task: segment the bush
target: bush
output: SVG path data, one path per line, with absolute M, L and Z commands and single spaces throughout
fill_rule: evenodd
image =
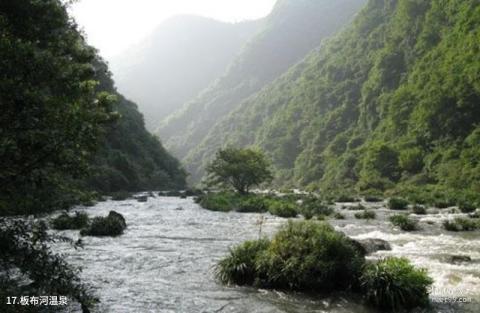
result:
M 334 210 L 319 199 L 313 198 L 309 198 L 304 200 L 301 207 L 300 212 L 305 218 L 306 219 L 310 219 L 313 217 L 330 216 L 333 212 Z
M 205 209 L 213 211 L 228 212 L 233 210 L 235 201 L 234 202 L 235 195 L 232 193 L 210 193 L 203 195 L 199 196 L 196 201 L 199 205 Z
M 462 213 L 471 213 L 476 211 L 476 206 L 474 204 L 467 202 L 462 202 L 457 205 Z
M 120 214 L 114 211 L 110 211 L 108 217 L 97 217 L 93 218 L 90 224 L 87 228 L 82 229 L 80 233 L 83 236 L 117 236 L 123 234 L 126 227 L 126 223 L 124 217 Z
M 383 200 L 383 198 L 379 196 L 372 195 L 368 195 L 364 197 L 364 200 L 367 202 L 382 202 Z
M 59 215 L 59 216 L 52 220 L 51 224 L 52 228 L 58 230 L 77 229 L 81 229 L 88 226 L 89 218 L 87 214 L 82 212 L 74 212 L 74 216 L 70 216 L 65 212 Z
M 375 219 L 376 217 L 376 215 L 374 211 L 366 210 L 362 212 L 358 212 L 354 214 L 355 218 L 360 219 Z
M 246 212 L 244 213 L 253 212 L 266 212 L 267 210 L 267 206 L 263 197 L 259 196 L 252 195 L 250 196 L 245 196 L 239 203 L 237 209 L 238 212 Z
M 399 215 L 394 215 L 389 218 L 390 222 L 395 226 L 396 226 L 405 231 L 413 231 L 417 229 L 418 228 L 417 223 L 416 221 L 403 214 L 397 214 Z
M 267 249 L 270 243 L 266 238 L 254 241 L 247 241 L 233 249 L 230 249 L 230 255 L 227 257 L 221 260 L 215 268 L 215 275 L 222 283 L 230 285 L 232 284 L 243 285 L 253 285 L 257 277 L 256 264 L 259 255 Z
M 427 211 L 425 207 L 421 205 L 415 204 L 412 208 L 412 212 L 418 215 L 423 215 L 427 214 Z
M 454 221 L 444 221 L 443 226 L 446 230 L 451 231 L 472 231 L 476 230 L 480 228 L 480 223 L 476 221 L 470 219 L 464 218 L 455 218 Z
M 268 211 L 273 215 L 285 218 L 292 218 L 297 216 L 298 214 L 297 207 L 293 204 L 288 202 L 284 202 L 280 200 L 273 200 L 275 201 L 270 201 L 268 205 Z
M 345 216 L 342 214 L 338 212 L 336 213 L 335 213 L 333 217 L 336 219 L 345 219 Z
M 409 202 L 405 200 L 400 198 L 390 198 L 388 202 L 388 208 L 391 210 L 406 210 L 408 206 Z
M 325 291 L 332 291 L 338 289 L 347 289 L 357 282 L 365 259 L 346 236 L 336 231 L 329 225 L 323 222 L 303 221 L 290 222 L 284 225 L 270 242 L 266 241 L 248 242 L 231 251 L 229 256 L 218 263 L 216 270 L 217 277 L 224 283 L 247 284 L 261 287 L 294 290 Z
M 336 200 L 337 203 L 343 203 L 356 202 L 358 201 L 355 197 L 347 195 L 339 195 Z
M 433 282 L 424 269 L 415 269 L 406 258 L 388 258 L 375 263 L 368 263 L 365 267 L 361 279 L 361 284 L 366 300 L 371 304 L 381 309 L 397 311 L 398 310 L 412 309 L 416 307 L 423 307 L 427 305 L 429 301 L 428 294 L 428 288 Z

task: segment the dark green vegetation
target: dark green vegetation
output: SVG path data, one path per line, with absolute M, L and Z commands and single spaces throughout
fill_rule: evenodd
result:
M 264 239 L 257 242 L 247 242 L 231 251 L 231 254 L 220 262 L 216 270 L 216 275 L 223 283 L 248 284 L 263 287 L 292 290 L 321 291 L 327 291 L 350 288 L 360 273 L 364 260 L 357 250 L 343 234 L 334 231 L 332 227 L 322 222 L 302 221 L 304 222 L 290 222 L 281 228 L 271 241 Z M 248 276 L 244 277 L 245 272 Z
M 363 253 L 353 241 L 324 222 L 303 221 L 290 222 L 279 230 L 272 240 L 262 239 L 255 241 L 248 241 L 230 250 L 230 254 L 219 262 L 215 271 L 216 276 L 223 284 L 252 285 L 256 287 L 327 293 L 338 291 L 361 292 L 369 303 L 379 308 L 388 310 L 409 309 L 419 306 L 426 306 L 428 302 L 427 288 L 432 282 L 424 270 L 417 270 L 405 259 L 390 258 L 374 263 L 366 263 Z
M 301 215 L 306 219 L 316 218 L 322 219 L 333 214 L 335 210 L 321 199 L 311 196 L 306 196 L 291 195 L 279 196 L 268 194 L 264 195 L 254 194 L 243 195 L 238 193 L 230 192 L 220 192 L 216 193 L 207 193 L 196 198 L 196 202 L 200 204 L 203 208 L 214 211 L 228 212 L 233 211 L 248 213 L 246 212 L 268 212 L 273 215 L 286 218 L 292 218 Z
M 124 190 L 140 190 L 145 188 L 184 187 L 185 173 L 179 167 L 179 163 L 165 152 L 158 140 L 144 130 L 143 119 L 135 105 L 117 94 L 106 66 L 94 49 L 88 46 L 67 13 L 65 6 L 58 0 L 35 1 L 30 0 L 0 2 L 0 96 L 2 113 L 0 120 L 0 156 L 2 163 L 0 170 L 0 215 L 38 212 L 66 208 L 75 203 L 90 201 L 92 191 L 106 192 Z
M 248 194 L 252 187 L 271 181 L 272 176 L 269 162 L 261 151 L 252 149 L 243 149 L 228 148 L 218 151 L 214 160 L 207 166 L 207 182 L 209 186 L 217 186 L 225 188 L 232 188 L 239 193 L 243 195 Z
M 371 0 L 349 27 L 323 45 L 321 49 L 312 51 L 305 59 L 271 84 L 241 103 L 232 113 L 218 121 L 201 143 L 186 159 L 188 166 L 198 174 L 220 145 L 248 146 L 253 145 L 262 148 L 273 160 L 276 185 L 291 187 L 297 186 L 314 190 L 354 190 L 359 193 L 386 192 L 390 195 L 409 196 L 412 203 L 434 202 L 437 198 L 443 204 L 456 204 L 462 197 L 478 205 L 480 190 L 480 127 L 480 60 L 477 55 L 480 48 L 480 3 L 476 0 Z M 182 146 L 187 141 L 179 140 Z
M 158 133 L 175 155 L 186 161 L 187 169 L 192 175 L 191 179 L 197 183 L 202 177 L 204 168 L 213 158 L 217 150 L 229 143 L 222 138 L 233 130 L 224 125 L 223 134 L 215 134 L 215 138 L 211 138 L 213 126 L 234 110 L 243 106 L 241 102 L 257 92 L 303 58 L 310 51 L 318 46 L 322 40 L 333 34 L 346 24 L 365 1 L 361 0 L 315 0 L 280 0 L 275 6 L 272 12 L 261 24 L 258 31 L 239 52 L 238 56 L 228 67 L 220 78 L 160 125 Z M 264 113 L 256 115 L 260 120 Z M 235 129 L 239 122 L 231 124 Z M 240 143 L 235 142 L 235 147 Z M 246 146 L 244 141 L 241 146 Z
M 473 231 L 479 229 L 480 229 L 480 221 L 474 219 L 462 218 L 456 218 L 452 221 L 450 220 L 444 221 L 443 226 L 446 230 L 458 232 L 459 231 Z
M 53 253 L 49 246 L 54 242 L 65 241 L 75 244 L 69 239 L 48 234 L 45 222 L 35 222 L 0 218 L 0 273 L 0 311 L 6 313 L 21 312 L 18 305 L 6 305 L 6 297 L 23 295 L 27 294 L 34 295 L 63 295 L 69 297 L 70 301 L 75 300 L 82 304 L 82 309 L 89 307 L 96 301 L 80 281 L 77 270 L 71 267 L 59 256 Z M 32 308 L 30 312 L 39 312 L 38 308 Z M 30 280 L 28 284 L 24 284 L 26 280 Z
M 147 127 L 153 131 L 166 116 L 181 108 L 183 104 L 195 96 L 220 76 L 238 53 L 247 40 L 255 33 L 262 24 L 262 20 L 244 22 L 232 24 L 197 16 L 175 16 L 165 21 L 145 40 L 137 46 L 112 59 L 110 64 L 120 91 L 138 103 L 140 111 L 144 113 Z
M 63 213 L 59 215 L 59 216 L 52 220 L 51 224 L 52 228 L 57 230 L 78 229 L 86 228 L 89 222 L 89 218 L 87 214 L 82 212 L 77 212 L 72 216 L 67 213 Z
M 429 304 L 428 293 L 428 288 L 433 282 L 424 269 L 415 269 L 406 258 L 388 258 L 375 263 L 368 263 L 365 267 L 361 279 L 361 286 L 365 295 L 366 300 L 371 304 L 379 308 L 390 311 L 406 310 L 425 306 Z
M 406 210 L 408 207 L 409 202 L 405 200 L 400 198 L 390 198 L 388 201 L 388 208 L 391 210 Z
M 119 236 L 123 233 L 127 226 L 124 217 L 120 214 L 114 211 L 110 211 L 107 217 L 94 217 L 86 228 L 82 229 L 80 233 L 83 236 Z
M 427 211 L 425 206 L 419 205 L 417 204 L 412 207 L 412 212 L 418 215 L 423 215 L 427 214 Z
M 417 221 L 409 217 L 408 215 L 404 214 L 397 214 L 399 215 L 394 215 L 389 218 L 389 219 L 392 224 L 393 225 L 398 227 L 402 230 L 407 231 L 413 231 L 418 229 L 418 226 Z
M 367 219 L 367 220 L 371 219 L 375 219 L 376 217 L 376 213 L 374 211 L 368 210 L 363 210 L 365 211 L 355 213 L 354 215 L 356 219 Z

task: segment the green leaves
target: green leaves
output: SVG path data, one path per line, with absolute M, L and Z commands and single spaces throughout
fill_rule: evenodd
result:
M 228 187 L 232 187 L 237 191 L 242 194 L 248 193 L 251 187 L 256 186 L 273 178 L 269 168 L 270 164 L 269 162 L 261 151 L 252 149 L 243 149 L 228 148 L 218 151 L 215 160 L 212 161 L 207 168 L 208 178 L 208 184 L 215 186 L 220 185 Z

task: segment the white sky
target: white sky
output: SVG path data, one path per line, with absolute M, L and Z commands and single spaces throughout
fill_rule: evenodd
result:
M 130 46 L 139 42 L 155 29 L 162 21 L 174 15 L 183 14 L 190 14 L 204 16 L 227 22 L 236 22 L 244 20 L 255 19 L 266 16 L 271 10 L 276 0 L 81 0 L 72 6 L 71 12 L 80 26 L 86 33 L 89 44 L 95 46 L 107 60 L 123 51 Z

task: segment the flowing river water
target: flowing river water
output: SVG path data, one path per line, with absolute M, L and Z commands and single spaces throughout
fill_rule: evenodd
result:
M 249 239 L 257 239 L 261 235 L 270 236 L 287 220 L 266 214 L 224 213 L 207 211 L 195 204 L 191 198 L 185 199 L 156 196 L 143 203 L 135 200 L 101 202 L 92 208 L 78 208 L 92 216 L 105 215 L 113 209 L 126 217 L 128 227 L 124 234 L 118 237 L 83 237 L 84 248 L 76 250 L 66 244 L 57 244 L 53 249 L 65 255 L 68 262 L 83 269 L 81 276 L 83 281 L 91 285 L 100 302 L 93 312 L 120 313 L 166 312 L 205 313 L 223 312 L 294 313 L 312 312 L 351 313 L 372 313 L 376 311 L 361 304 L 360 300 L 349 295 L 319 296 L 263 290 L 244 287 L 226 287 L 215 281 L 213 272 L 215 263 L 227 254 L 230 247 Z M 392 247 L 392 251 L 378 251 L 368 257 L 402 256 L 407 257 L 417 266 L 426 268 L 434 281 L 431 297 L 465 297 L 469 304 L 434 304 L 430 312 L 461 312 L 476 313 L 480 311 L 480 232 L 451 233 L 442 229 L 441 222 L 456 215 L 446 210 L 441 210 L 428 215 L 418 216 L 422 230 L 408 233 L 393 229 L 385 218 L 389 213 L 382 203 L 367 204 L 374 207 L 377 213 L 377 219 L 368 221 L 353 218 L 354 211 L 343 210 L 346 220 L 330 220 L 336 229 L 356 239 L 375 238 L 387 240 Z M 472 261 L 451 264 L 448 260 L 451 255 L 469 255 Z M 59 233 L 78 239 L 78 231 L 63 231 Z M 337 209 L 341 210 L 341 204 L 337 204 Z

